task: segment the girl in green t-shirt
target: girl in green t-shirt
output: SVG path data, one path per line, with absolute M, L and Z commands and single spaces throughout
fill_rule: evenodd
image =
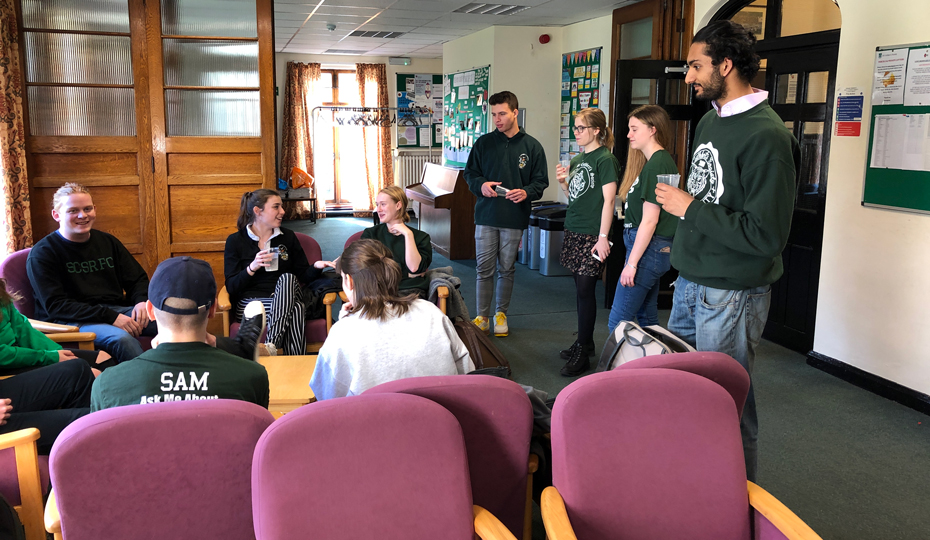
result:
M 556 168 L 557 178 L 569 201 L 565 223 L 565 230 L 560 259 L 561 265 L 572 271 L 576 287 L 577 301 L 578 337 L 572 346 L 560 352 L 560 357 L 568 361 L 561 371 L 562 376 L 577 376 L 589 369 L 589 358 L 594 352 L 593 335 L 597 309 L 595 297 L 595 288 L 610 250 L 608 238 L 612 224 L 620 165 L 612 152 L 614 137 L 601 110 L 594 108 L 584 108 L 574 118 L 574 130 L 576 141 L 583 152 L 572 159 L 568 170 L 560 165 Z
M 611 333 L 621 321 L 637 320 L 641 326 L 658 325 L 657 302 L 660 278 L 670 267 L 671 243 L 677 227 L 678 219 L 664 211 L 656 200 L 657 176 L 661 174 L 679 174 L 675 162 L 665 148 L 672 142 L 673 132 L 671 122 L 665 110 L 655 105 L 648 105 L 637 108 L 629 116 L 629 150 L 627 163 L 620 189 L 621 198 L 625 201 L 623 241 L 626 249 L 625 264 L 619 280 L 607 325 Z

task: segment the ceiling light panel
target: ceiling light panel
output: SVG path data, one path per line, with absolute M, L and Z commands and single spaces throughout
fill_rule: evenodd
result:
M 524 6 L 480 3 L 471 3 L 454 10 L 452 12 L 479 15 L 492 15 L 503 16 L 512 15 L 528 9 L 531 6 Z

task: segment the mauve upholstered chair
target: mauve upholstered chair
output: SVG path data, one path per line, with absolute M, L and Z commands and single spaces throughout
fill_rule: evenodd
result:
M 531 495 L 530 473 L 528 465 L 530 440 L 533 427 L 533 412 L 529 399 L 521 386 L 509 380 L 485 375 L 465 376 L 440 376 L 408 378 L 381 384 L 364 393 L 403 393 L 421 396 L 440 404 L 455 416 L 462 428 L 466 447 L 474 503 L 486 509 L 498 518 L 516 536 L 530 540 L 525 533 L 531 533 L 531 517 L 527 519 L 526 510 L 531 500 L 527 496 L 528 490 Z
M 732 397 L 722 386 L 699 375 L 675 369 L 654 368 L 648 369 L 624 369 L 590 375 L 570 384 L 557 397 L 553 411 L 552 426 L 553 485 L 543 492 L 542 514 L 550 540 L 614 538 L 628 540 L 667 538 L 750 540 L 754 531 L 756 539 L 820 539 L 812 530 L 772 496 L 746 480 L 738 418 Z
M 471 540 L 476 529 L 483 538 L 515 538 L 487 511 L 472 505 L 466 451 L 460 424 L 447 409 L 422 397 L 400 394 L 369 394 L 315 403 L 292 412 L 275 422 L 260 439 L 255 451 L 252 473 L 254 530 L 257 540 L 279 540 L 297 538 L 408 540 Z
M 35 428 L 27 428 L 0 435 L 0 492 L 9 504 L 16 509 L 25 532 L 26 540 L 45 540 L 45 530 L 43 524 L 42 500 L 49 484 L 48 467 L 48 456 L 37 456 L 36 442 L 40 436 L 39 430 Z
M 56 503 L 63 538 L 70 540 L 116 538 L 211 539 L 254 539 L 251 509 L 251 462 L 257 440 L 273 420 L 271 413 L 255 404 L 234 400 L 201 400 L 123 406 L 96 412 L 75 421 L 60 434 L 50 454 L 50 472 L 54 490 L 46 509 L 46 527 L 54 533 Z
M 664 368 L 689 372 L 706 378 L 722 386 L 732 397 L 737 409 L 737 416 L 741 417 L 750 385 L 750 379 L 748 373 L 738 362 L 728 355 L 717 352 L 693 352 L 648 356 L 619 365 L 618 369 Z

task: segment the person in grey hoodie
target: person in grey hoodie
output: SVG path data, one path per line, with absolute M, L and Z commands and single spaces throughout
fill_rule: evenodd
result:
M 464 374 L 474 370 L 475 366 L 464 344 L 458 336 L 451 321 L 434 305 L 413 295 L 400 297 L 398 293 L 401 276 L 401 269 L 389 250 L 377 240 L 363 239 L 352 243 L 337 261 L 336 270 L 341 273 L 343 287 L 348 301 L 343 305 L 338 322 L 334 324 L 318 355 L 315 369 L 309 384 L 318 400 L 357 395 L 378 384 L 410 377 Z

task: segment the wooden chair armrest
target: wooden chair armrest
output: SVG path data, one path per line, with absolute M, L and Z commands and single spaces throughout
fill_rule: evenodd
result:
M 331 292 L 324 295 L 323 302 L 325 309 L 326 331 L 327 337 L 331 329 L 333 322 L 332 307 L 336 300 L 337 296 L 336 292 Z
M 42 494 L 36 442 L 40 436 L 39 430 L 35 428 L 27 428 L 0 436 L 0 448 L 14 448 L 18 482 L 21 498 L 21 504 L 17 509 L 26 534 L 27 540 L 40 540 L 45 537 L 42 528 Z
M 789 540 L 822 540 L 820 536 L 795 514 L 776 498 L 759 486 L 748 480 L 747 482 L 750 506 L 767 519 Z
M 476 534 L 483 540 L 492 540 L 496 539 L 507 540 L 516 540 L 516 538 L 492 513 L 477 505 L 473 505 L 474 525 Z
M 19 445 L 37 441 L 40 436 L 39 430 L 35 428 L 26 428 L 9 433 L 0 435 L 0 449 L 7 449 Z
M 450 292 L 448 287 L 444 286 L 438 286 L 436 290 L 438 298 L 443 299 L 447 299 L 449 296 Z
M 229 294 L 225 286 L 223 286 L 219 292 L 217 296 L 217 310 L 222 312 L 231 310 L 231 304 Z
M 331 292 L 324 295 L 323 302 L 324 305 L 331 306 L 335 303 L 337 297 L 337 293 Z M 344 293 L 340 291 L 339 295 L 344 295 Z
M 46 334 L 50 334 L 66 332 L 79 332 L 79 327 L 71 325 L 65 325 L 31 319 L 27 319 L 34 329 Z
M 570 523 L 564 503 L 564 501 L 558 491 L 554 486 L 550 486 L 543 491 L 541 499 L 541 509 L 542 517 L 547 536 L 551 540 L 577 540 Z
M 50 533 L 54 534 L 56 540 L 60 540 L 62 538 L 60 517 L 55 493 L 53 488 L 49 493 L 48 501 L 45 508 L 44 521 L 46 530 Z
M 348 299 L 344 291 L 339 291 L 338 293 L 339 297 L 342 302 L 346 302 L 349 300 Z
M 69 332 L 67 333 L 55 333 L 46 335 L 50 340 L 56 343 L 85 342 L 89 341 L 92 343 L 96 338 L 96 334 L 92 332 Z
M 528 474 L 533 474 L 538 470 L 539 462 L 539 456 L 531 453 L 528 460 Z

